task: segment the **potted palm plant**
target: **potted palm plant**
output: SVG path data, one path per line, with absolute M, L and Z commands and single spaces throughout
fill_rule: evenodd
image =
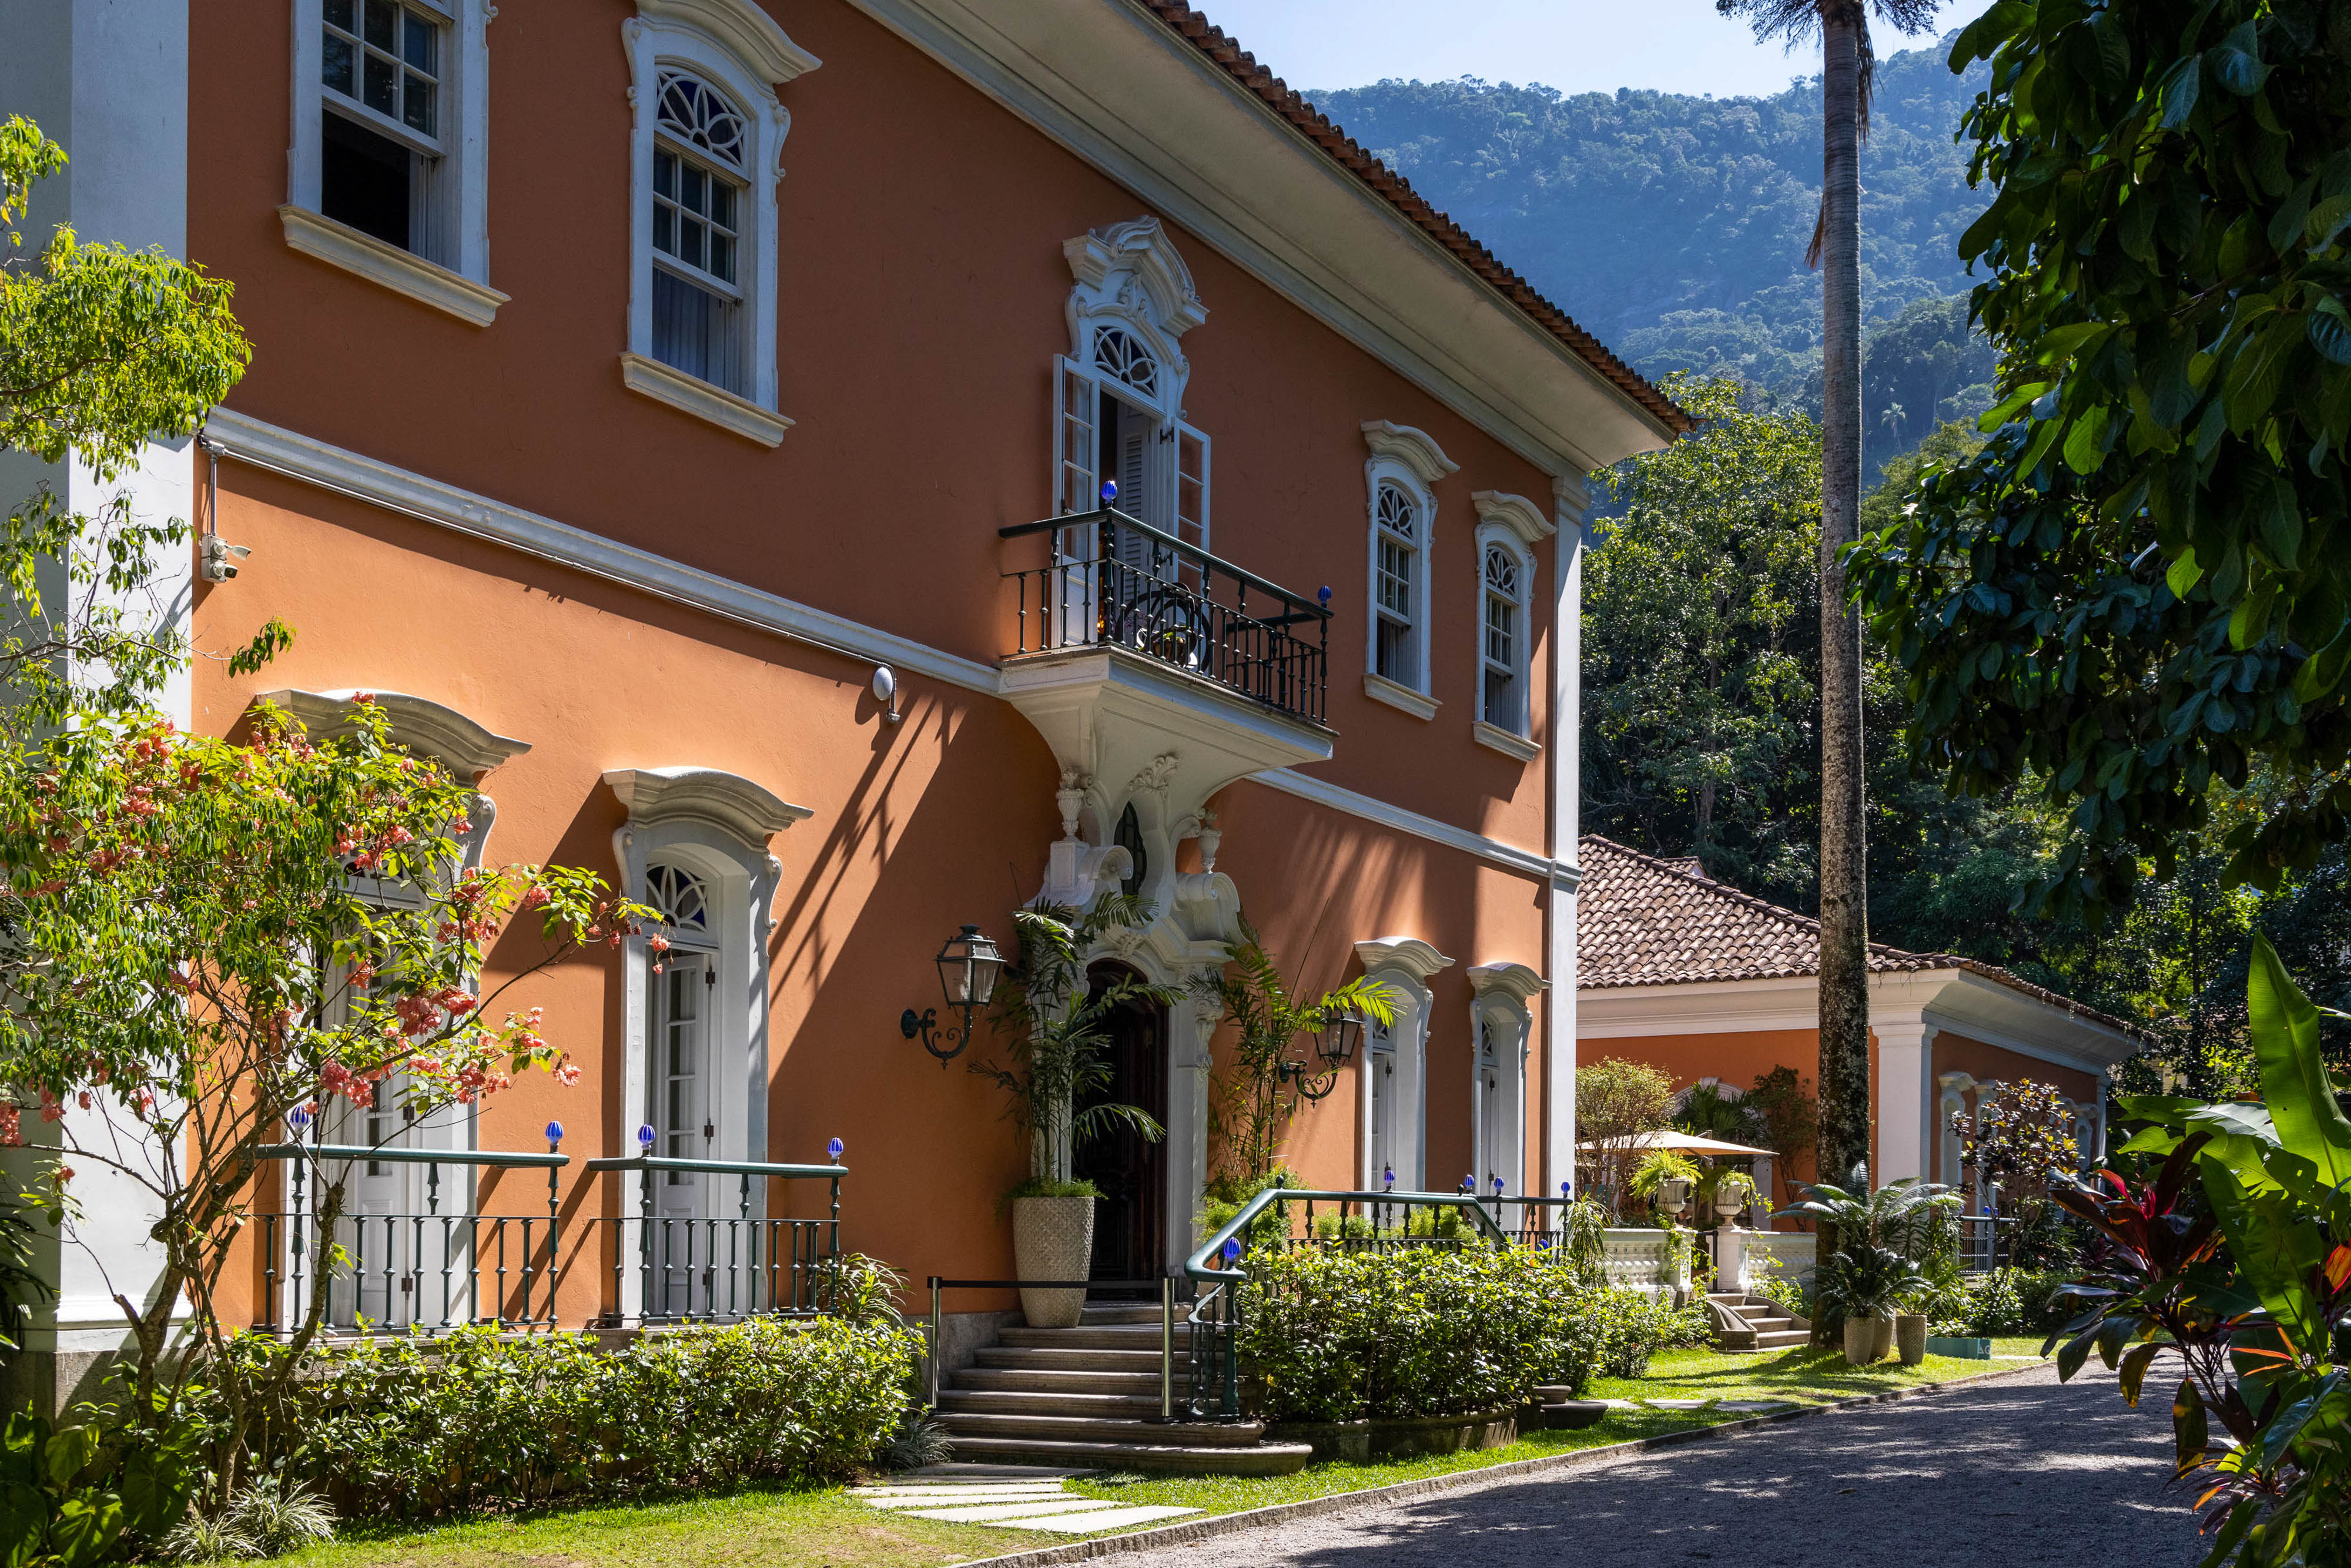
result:
M 1122 1124 L 1155 1143 L 1165 1132 L 1152 1115 L 1130 1103 L 1079 1104 L 1108 1086 L 1113 1070 L 1107 1057 L 1110 1019 L 1119 1008 L 1137 1000 L 1173 1002 L 1174 992 L 1123 977 L 1098 989 L 1089 984 L 1088 966 L 1110 932 L 1147 923 L 1149 907 L 1136 896 L 1113 896 L 1083 913 L 1052 905 L 1019 910 L 1014 915 L 1020 959 L 1000 988 L 994 1022 L 1007 1042 L 1003 1061 L 972 1061 L 970 1070 L 1002 1087 L 1010 1101 L 1007 1114 L 1030 1140 L 1030 1176 L 1006 1195 L 1012 1219 L 1016 1273 L 1021 1279 L 1082 1280 L 1089 1275 L 1097 1188 L 1071 1176 L 1074 1147 Z M 1031 1327 L 1072 1327 L 1079 1322 L 1085 1301 L 1082 1291 L 1021 1291 L 1023 1312 Z
M 1907 1257 L 1893 1249 L 1863 1243 L 1834 1254 L 1822 1275 L 1821 1298 L 1843 1312 L 1844 1352 L 1849 1364 L 1861 1366 L 1883 1358 L 1891 1347 L 1895 1315 L 1911 1299 L 1931 1287 L 1931 1282 Z

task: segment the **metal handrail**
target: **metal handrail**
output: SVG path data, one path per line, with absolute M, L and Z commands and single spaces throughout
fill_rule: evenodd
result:
M 707 1160 L 641 1155 L 631 1156 L 604 1156 L 587 1161 L 583 1168 L 591 1173 L 610 1171 L 673 1171 L 758 1176 L 782 1178 L 840 1178 L 849 1175 L 847 1167 L 836 1165 L 825 1166 Z
M 1311 599 L 1272 582 L 1115 507 L 1104 507 L 1086 513 L 1073 514 L 999 528 L 999 538 L 1007 539 L 1039 533 L 1110 522 L 1162 544 L 1186 559 L 1226 574 L 1253 589 L 1277 596 L 1296 611 L 1279 619 L 1258 618 L 1269 625 L 1287 624 L 1298 620 L 1332 620 L 1333 612 Z
M 253 1151 L 256 1160 L 308 1158 L 319 1160 L 457 1165 L 503 1168 L 553 1168 L 569 1166 L 571 1156 L 557 1152 L 488 1151 L 358 1145 L 294 1144 L 265 1145 Z

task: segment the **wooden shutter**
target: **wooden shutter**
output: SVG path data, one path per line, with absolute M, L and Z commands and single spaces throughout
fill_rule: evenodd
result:
M 1211 549 L 1209 527 L 1210 455 L 1208 437 L 1196 429 L 1178 421 L 1176 426 L 1176 460 L 1174 465 L 1174 502 L 1170 529 L 1179 539 L 1205 550 Z M 1181 578 L 1196 589 L 1205 589 L 1204 572 L 1187 562 Z
M 1051 491 L 1053 516 L 1088 513 L 1100 506 L 1096 425 L 1101 398 L 1095 376 L 1068 357 L 1056 357 Z M 1056 531 L 1052 537 L 1062 569 L 1047 576 L 1046 591 L 1050 644 L 1065 646 L 1093 641 L 1095 624 L 1096 570 L 1092 564 L 1096 552 L 1097 531 L 1090 526 Z

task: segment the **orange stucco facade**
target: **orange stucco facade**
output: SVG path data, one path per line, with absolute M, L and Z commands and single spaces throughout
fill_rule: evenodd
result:
M 623 386 L 631 290 L 631 89 L 622 0 L 506 0 L 489 33 L 487 218 L 496 317 L 479 327 L 289 246 L 283 228 L 291 40 L 282 5 L 216 7 L 190 38 L 188 253 L 235 284 L 254 362 L 225 404 L 231 413 L 944 654 L 959 668 L 995 669 L 1016 645 L 1011 572 L 1040 564 L 1042 539 L 1000 540 L 998 529 L 1053 514 L 1054 356 L 1070 352 L 1071 239 L 1151 211 L 1138 194 L 845 0 L 770 5 L 795 44 L 824 63 L 779 89 L 791 126 L 777 201 L 775 411 L 793 423 L 770 447 Z M 1013 1263 L 998 1199 L 1029 1167 L 998 1090 L 901 1036 L 900 1009 L 939 1005 L 934 953 L 966 921 L 1005 941 L 1061 833 L 1055 749 L 1002 695 L 898 664 L 897 723 L 868 687 L 877 660 L 808 644 L 626 580 L 513 549 L 385 501 L 243 460 L 234 441 L 207 476 L 218 488 L 204 527 L 251 550 L 235 580 L 196 588 L 195 643 L 217 652 L 281 617 L 298 639 L 256 677 L 199 660 L 190 717 L 202 731 L 235 734 L 261 692 L 398 691 L 528 745 L 480 780 L 496 807 L 486 860 L 585 865 L 624 885 L 630 815 L 607 772 L 691 766 L 744 779 L 810 814 L 749 851 L 777 860 L 759 982 L 765 999 L 764 1134 L 749 1158 L 807 1163 L 843 1141 L 841 1243 L 921 1277 L 1003 1278 Z M 1472 737 L 1479 679 L 1476 492 L 1552 499 L 1555 474 L 1197 233 L 1164 222 L 1207 315 L 1185 336 L 1184 420 L 1213 440 L 1213 550 L 1306 596 L 1331 586 L 1326 759 L 1298 770 L 1346 796 L 1343 807 L 1242 778 L 1217 791 L 1218 871 L 1299 989 L 1313 994 L 1361 972 L 1353 943 L 1409 936 L 1452 960 L 1431 979 L 1422 1118 L 1430 1185 L 1449 1190 L 1475 1158 L 1472 965 L 1521 964 L 1551 979 L 1553 845 L 1573 841 L 1552 789 L 1560 537 L 1529 541 L 1523 759 Z M 513 986 L 497 1005 L 545 1008 L 548 1033 L 585 1071 L 570 1089 L 532 1074 L 483 1107 L 467 1135 L 481 1148 L 538 1149 L 549 1121 L 565 1125 L 559 1318 L 580 1322 L 616 1309 L 614 1218 L 634 1211 L 629 1181 L 580 1170 L 586 1157 L 634 1154 L 628 954 L 596 950 Z M 1448 459 L 1426 540 L 1430 719 L 1369 698 L 1363 680 L 1367 612 L 1365 422 L 1418 431 Z M 1363 1150 L 1357 1066 L 1297 1121 L 1289 1159 L 1315 1186 L 1353 1186 Z M 1556 1065 L 1541 1001 L 1527 1010 L 1514 1188 L 1541 1183 Z M 1659 1042 L 1660 1061 L 1740 1081 L 1798 1052 L 1742 1037 L 1752 1069 L 1708 1060 L 1706 1040 Z M 543 1172 L 484 1176 L 483 1213 L 544 1214 Z M 511 931 L 489 959 L 486 992 L 535 964 L 534 939 Z M 258 1291 L 276 1261 L 256 1251 L 230 1286 Z M 1199 845 L 1186 836 L 1175 863 L 1196 873 Z

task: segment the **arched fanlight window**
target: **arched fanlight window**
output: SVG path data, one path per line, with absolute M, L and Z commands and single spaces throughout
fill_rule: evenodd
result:
M 1094 366 L 1115 380 L 1155 400 L 1158 397 L 1158 366 L 1146 349 L 1134 336 L 1116 327 L 1105 327 L 1097 333 L 1093 353 Z
M 718 92 L 697 78 L 679 70 L 664 70 L 660 76 L 659 124 L 661 130 L 707 152 L 715 158 L 737 169 L 743 168 L 746 123 L 741 114 Z
M 1420 520 L 1415 500 L 1398 485 L 1383 480 L 1376 489 L 1375 637 L 1374 674 L 1410 688 L 1421 685 L 1419 591 Z
M 1485 722 L 1513 734 L 1524 733 L 1525 720 L 1522 682 L 1520 570 L 1519 559 L 1507 549 L 1490 544 L 1485 552 L 1481 670 L 1481 716 Z
M 645 902 L 658 911 L 666 928 L 665 935 L 674 946 L 715 947 L 708 891 L 703 880 L 683 867 L 668 862 L 656 862 L 647 868 Z

